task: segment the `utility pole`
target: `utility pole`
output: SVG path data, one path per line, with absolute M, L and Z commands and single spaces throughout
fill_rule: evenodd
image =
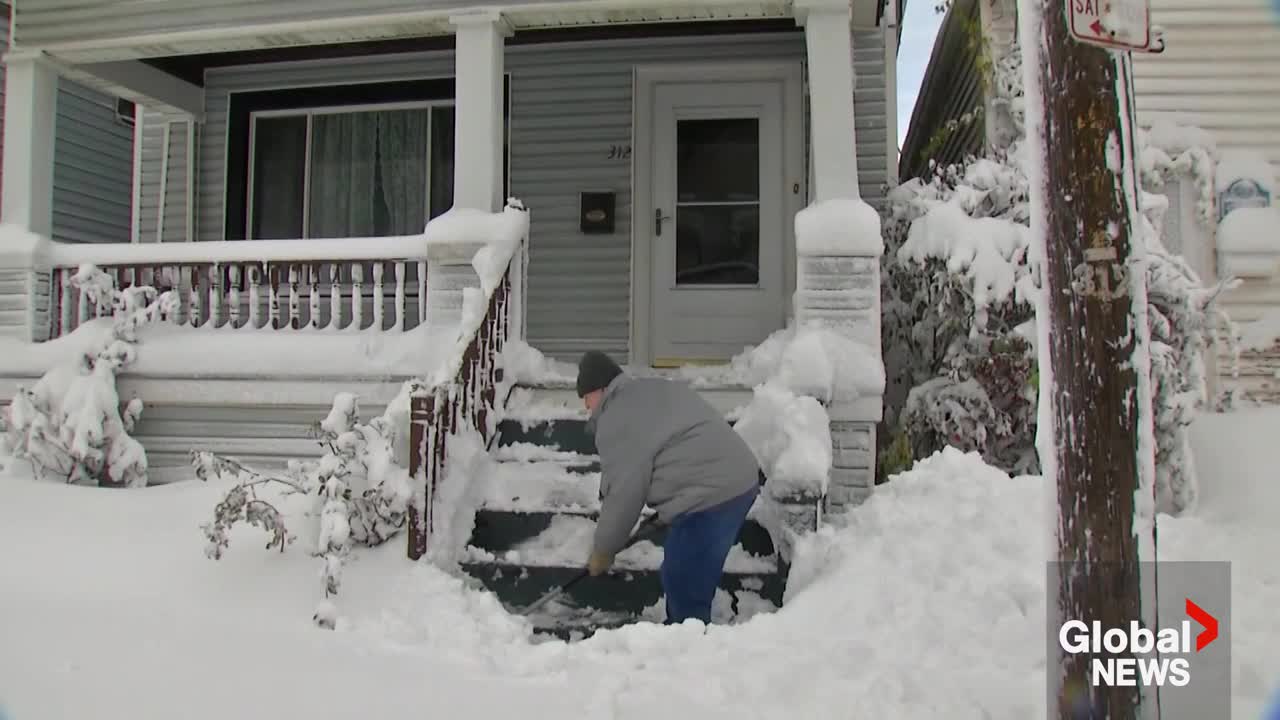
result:
M 1099 621 L 1102 628 L 1128 628 L 1131 620 L 1151 628 L 1155 597 L 1140 561 L 1154 561 L 1154 464 L 1144 272 L 1133 264 L 1144 254 L 1140 236 L 1129 70 L 1127 50 L 1136 23 L 1125 26 L 1119 35 L 1107 29 L 1121 26 L 1115 14 L 1140 9 L 1146 23 L 1146 0 L 1021 0 L 1022 39 L 1029 119 L 1029 149 L 1038 161 L 1032 174 L 1032 228 L 1043 233 L 1041 325 L 1040 366 L 1049 366 L 1051 382 L 1041 392 L 1041 419 L 1051 423 L 1040 449 L 1047 479 L 1056 487 L 1055 573 L 1050 573 L 1048 613 L 1054 630 L 1067 620 Z M 1089 656 L 1059 649 L 1048 656 L 1051 719 L 1152 717 L 1156 704 L 1142 687 L 1093 687 Z

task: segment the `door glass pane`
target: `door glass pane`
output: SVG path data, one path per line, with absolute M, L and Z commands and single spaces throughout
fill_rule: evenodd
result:
M 679 202 L 730 202 L 757 201 L 759 196 L 759 122 L 756 118 L 679 120 L 677 126 L 677 181 Z
M 303 208 L 307 119 L 304 115 L 273 118 L 256 118 L 254 129 L 253 188 L 250 236 L 255 239 L 291 239 L 303 237 Z
M 757 204 L 699 205 L 678 207 L 676 215 L 677 249 L 677 284 L 757 284 L 759 280 L 759 208 Z
M 677 178 L 675 219 L 676 245 L 676 285 L 696 285 L 717 284 L 754 285 L 759 283 L 760 180 L 759 173 L 759 121 L 755 118 L 677 120 Z

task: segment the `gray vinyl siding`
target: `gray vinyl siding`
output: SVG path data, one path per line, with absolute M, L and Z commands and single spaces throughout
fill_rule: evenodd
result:
M 800 31 L 783 34 L 607 41 L 507 47 L 506 68 L 511 77 L 510 194 L 523 200 L 531 211 L 528 328 L 529 342 L 551 355 L 566 357 L 592 346 L 625 356 L 630 336 L 631 163 L 609 159 L 609 147 L 632 143 L 632 81 L 634 66 L 650 63 L 805 59 L 804 38 Z M 199 129 L 196 238 L 202 241 L 223 240 L 228 105 L 231 93 L 284 88 L 453 76 L 451 51 L 297 62 L 210 69 L 206 75 L 206 121 Z M 856 133 L 862 196 L 881 209 L 888 173 L 886 80 L 882 31 L 873 30 L 854 33 Z M 578 231 L 578 192 L 585 190 L 607 190 L 617 193 L 616 232 L 608 235 L 584 235 Z M 158 172 L 160 135 L 147 120 L 143 172 L 143 227 L 154 231 L 155 202 L 146 200 Z M 182 181 L 171 170 L 169 185 L 172 194 Z M 165 240 L 173 238 L 166 221 Z
M 172 120 L 159 113 L 152 111 L 146 113 L 143 124 L 139 202 L 139 242 L 185 242 L 188 238 L 187 188 L 188 172 L 188 134 L 191 124 L 184 120 Z M 162 186 L 165 194 L 164 208 L 163 237 L 158 234 L 161 230 L 159 218 Z M 166 127 L 169 131 L 167 147 L 165 143 Z
M 115 99 L 68 80 L 60 79 L 56 102 L 55 159 L 53 198 L 53 238 L 65 242 L 127 242 L 130 238 L 132 205 L 133 129 L 116 119 Z M 0 72 L 0 137 L 3 137 L 3 102 L 5 86 Z M 7 50 L 9 22 L 0 22 L 0 42 Z M 0 3 L 0 12 L 7 21 L 10 7 Z
M 133 128 L 116 119 L 115 99 L 62 78 L 57 99 L 53 209 L 53 238 L 65 242 L 129 242 L 131 234 L 133 164 Z

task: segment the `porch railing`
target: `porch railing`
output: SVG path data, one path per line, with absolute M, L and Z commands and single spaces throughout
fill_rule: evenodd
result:
M 424 555 L 436 527 L 435 496 L 446 470 L 449 437 L 469 429 L 481 434 L 487 446 L 495 430 L 490 415 L 500 401 L 498 391 L 503 379 L 498 359 L 506 342 L 521 335 L 525 268 L 527 260 L 526 240 L 513 249 L 500 279 L 492 288 L 485 288 L 486 299 L 483 314 L 461 328 L 458 345 L 449 364 L 411 399 L 410 456 L 410 473 L 415 485 L 415 499 L 409 511 L 408 556 L 415 561 Z
M 132 244 L 86 245 L 53 244 L 50 253 L 49 339 L 58 338 L 98 316 L 100 310 L 70 282 L 82 264 L 92 263 L 113 276 L 119 288 L 148 284 L 160 291 L 176 290 L 180 300 L 178 311 L 166 319 L 173 324 L 195 328 L 291 330 L 402 331 L 418 327 L 426 313 L 426 249 L 422 235 L 380 238 L 273 241 L 235 241 L 176 244 Z

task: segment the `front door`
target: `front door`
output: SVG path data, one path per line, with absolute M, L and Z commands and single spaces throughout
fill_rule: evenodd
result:
M 649 243 L 651 304 L 649 354 L 652 365 L 665 366 L 725 361 L 786 325 L 786 255 L 792 215 L 788 194 L 795 179 L 787 179 L 784 109 L 788 83 L 780 79 L 751 81 L 668 81 L 655 84 L 652 90 L 650 205 L 647 217 L 636 216 L 637 240 Z

